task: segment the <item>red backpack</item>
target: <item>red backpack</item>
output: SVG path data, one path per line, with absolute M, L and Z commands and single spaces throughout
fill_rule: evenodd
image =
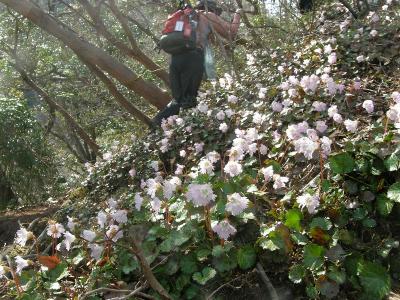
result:
M 197 15 L 194 9 L 190 7 L 186 7 L 185 9 L 180 9 L 168 17 L 164 25 L 162 32 L 162 36 L 159 43 L 159 47 L 166 52 L 170 54 L 177 54 L 192 50 L 196 48 L 196 31 L 197 23 L 195 19 Z

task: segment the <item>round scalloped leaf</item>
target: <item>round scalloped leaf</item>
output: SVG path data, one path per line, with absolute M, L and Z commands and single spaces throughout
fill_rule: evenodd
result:
M 389 187 L 387 194 L 387 197 L 392 200 L 400 203 L 400 182 L 397 182 L 395 183 Z
M 352 172 L 355 166 L 355 164 L 354 160 L 350 154 L 346 152 L 343 152 L 329 157 L 329 164 L 332 171 L 337 174 L 343 174 Z
M 379 264 L 370 262 L 364 262 L 359 265 L 358 275 L 363 288 L 366 293 L 374 296 L 376 300 L 384 298 L 390 291 L 391 289 L 391 281 L 390 277 L 387 272 L 386 269 Z

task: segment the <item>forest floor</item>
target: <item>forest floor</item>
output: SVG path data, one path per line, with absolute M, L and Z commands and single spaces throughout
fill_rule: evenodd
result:
M 58 208 L 57 206 L 38 206 L 34 207 L 30 207 L 14 210 L 0 211 L 0 245 L 9 244 L 13 243 L 15 236 L 16 232 L 20 227 L 19 223 L 27 227 L 33 222 L 38 223 L 43 223 L 45 217 L 49 216 L 56 212 Z M 44 227 L 42 226 L 31 226 L 36 228 L 39 227 Z

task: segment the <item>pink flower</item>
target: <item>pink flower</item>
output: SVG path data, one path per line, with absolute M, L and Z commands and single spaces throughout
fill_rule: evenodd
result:
M 220 239 L 224 240 L 228 240 L 228 238 L 236 233 L 237 231 L 227 220 L 223 220 L 212 227 L 212 229 L 215 233 L 216 232 Z
M 274 189 L 280 189 L 286 187 L 286 184 L 289 180 L 289 178 L 280 176 L 281 175 L 275 174 L 273 176 L 274 183 L 273 186 Z
M 400 93 L 396 91 L 392 93 L 391 96 L 391 97 L 396 103 L 400 103 Z
M 328 63 L 331 64 L 335 64 L 337 61 L 337 56 L 335 52 L 332 52 L 328 57 Z
M 326 121 L 316 121 L 315 123 L 317 131 L 319 131 L 321 133 L 325 132 L 328 127 L 327 126 L 325 122 Z
M 225 115 L 224 111 L 220 110 L 216 115 L 216 118 L 221 121 L 225 119 Z
M 272 178 L 274 174 L 273 167 L 271 166 L 268 167 L 262 168 L 261 167 L 260 172 L 263 174 L 265 182 L 267 182 L 271 181 Z
M 135 204 L 135 208 L 139 211 L 141 210 L 141 207 L 144 199 L 143 198 L 140 194 L 141 193 L 136 193 L 134 199 Z
M 224 169 L 225 173 L 232 177 L 236 176 L 242 173 L 243 169 L 241 164 L 235 161 L 230 160 L 225 166 Z
M 271 103 L 271 107 L 274 112 L 281 112 L 283 108 L 282 104 L 280 102 L 274 101 Z
M 344 121 L 344 124 L 347 130 L 354 133 L 355 132 L 357 131 L 358 122 L 357 120 L 353 121 L 348 119 Z
M 227 196 L 228 201 L 226 205 L 226 211 L 231 213 L 234 216 L 236 216 L 243 212 L 247 207 L 249 202 L 248 198 L 244 197 L 242 197 L 239 193 L 235 193 Z
M 372 113 L 374 110 L 374 104 L 372 100 L 365 100 L 362 105 L 362 106 L 368 113 Z
M 185 197 L 197 207 L 200 206 L 205 206 L 209 204 L 211 202 L 215 201 L 216 197 L 217 196 L 213 193 L 212 186 L 209 184 L 198 184 L 192 183 L 188 185 L 188 190 Z
M 221 123 L 219 126 L 219 130 L 224 133 L 225 133 L 227 132 L 229 128 L 227 124 L 225 123 Z
M 320 112 L 325 111 L 327 109 L 327 105 L 325 103 L 318 101 L 314 101 L 312 105 L 315 111 Z
M 372 31 L 371 29 L 370 36 L 372 37 L 376 37 L 378 34 L 377 30 L 373 29 Z
M 318 207 L 320 203 L 319 201 L 319 197 L 316 195 L 312 195 L 308 193 L 307 193 L 298 197 L 296 201 L 298 203 L 300 208 L 307 208 L 308 212 L 311 214 L 315 214 Z
M 333 115 L 333 120 L 337 123 L 342 123 L 343 121 L 342 116 L 338 113 L 337 113 Z

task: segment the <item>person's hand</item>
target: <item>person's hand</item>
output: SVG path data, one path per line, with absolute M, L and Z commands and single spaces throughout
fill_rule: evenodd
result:
M 240 9 L 236 9 L 235 13 L 242 15 L 244 11 L 245 10 L 238 8 Z

